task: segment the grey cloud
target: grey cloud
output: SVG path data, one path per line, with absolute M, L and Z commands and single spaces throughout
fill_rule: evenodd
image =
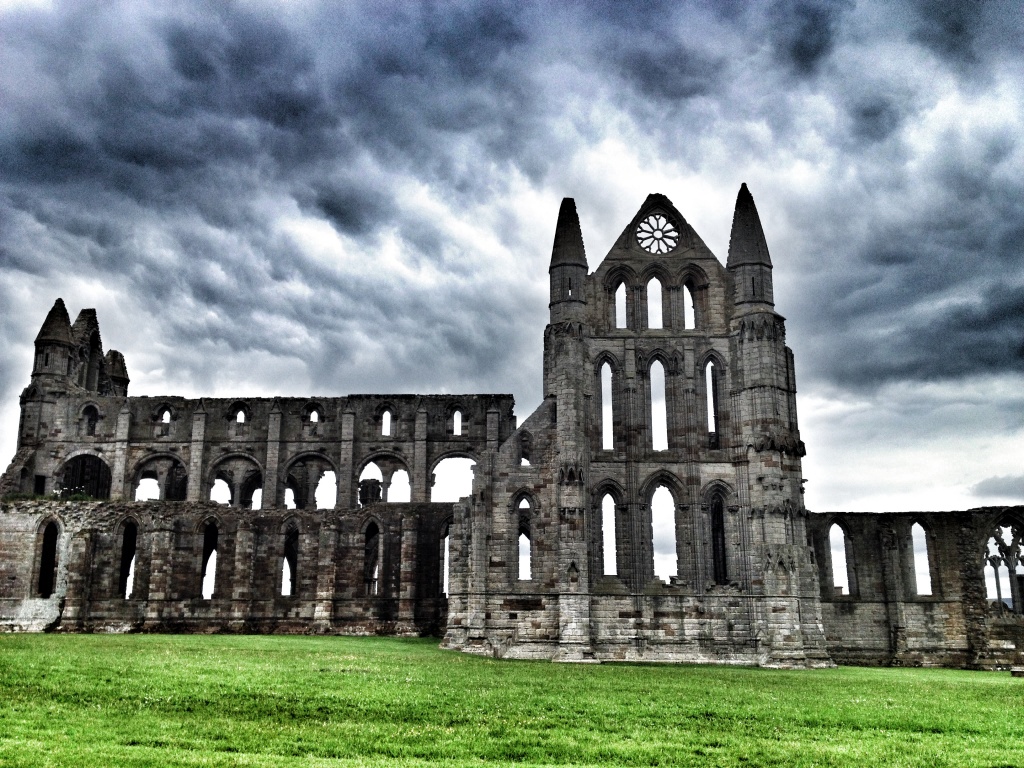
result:
M 770 31 L 776 56 L 791 67 L 798 75 L 807 76 L 816 73 L 823 62 L 828 59 L 834 49 L 842 16 L 849 9 L 850 3 L 813 0 L 780 0 L 773 4 L 770 10 Z
M 1024 499 L 1024 476 L 995 476 L 983 480 L 971 487 L 971 493 L 979 497 L 1013 497 Z

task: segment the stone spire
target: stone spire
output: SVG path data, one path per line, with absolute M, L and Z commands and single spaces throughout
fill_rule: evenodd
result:
M 731 232 L 727 264 L 730 269 L 743 265 L 761 265 L 771 267 L 771 261 L 763 230 L 753 198 L 744 182 L 738 193 Z
M 74 344 L 70 319 L 62 298 L 58 298 L 48 314 L 35 340 L 35 344 L 48 343 L 58 343 L 70 346 Z
M 559 211 L 553 245 L 550 268 L 567 265 L 588 267 L 580 224 L 574 200 L 573 198 L 565 197 L 562 202 Z

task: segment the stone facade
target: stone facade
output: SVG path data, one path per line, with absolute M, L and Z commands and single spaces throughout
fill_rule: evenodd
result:
M 578 661 L 624 660 L 710 662 L 794 667 L 849 662 L 997 666 L 1015 663 L 1021 624 L 1020 510 L 988 510 L 930 515 L 810 515 L 804 507 L 794 365 L 782 318 L 774 309 L 771 260 L 753 199 L 744 185 L 738 194 L 727 261 L 723 267 L 665 196 L 650 195 L 595 271 L 590 273 L 574 203 L 566 198 L 559 213 L 550 266 L 550 321 L 544 336 L 544 401 L 517 427 L 511 395 L 359 395 L 339 398 L 201 399 L 129 397 L 127 365 L 117 351 L 104 354 L 94 311 L 84 309 L 74 324 L 58 299 L 37 336 L 32 379 L 22 396 L 18 451 L 0 484 L 0 628 L 21 629 L 443 634 L 444 647 L 497 656 Z M 429 503 L 434 468 L 449 456 L 475 460 L 472 494 L 456 503 Z M 927 597 L 908 590 L 907 543 L 914 523 L 926 528 L 936 587 Z M 851 593 L 836 595 L 829 536 L 836 524 L 846 533 Z M 1004 601 L 986 597 L 985 565 L 1007 569 Z M 410 502 L 388 501 L 389 486 L 399 471 L 410 477 Z M 337 497 L 332 509 L 317 508 L 316 488 L 333 475 Z M 159 487 L 160 501 L 131 502 L 145 480 Z M 382 481 L 358 479 L 371 461 L 381 469 Z M 228 505 L 208 501 L 216 484 L 228 489 Z

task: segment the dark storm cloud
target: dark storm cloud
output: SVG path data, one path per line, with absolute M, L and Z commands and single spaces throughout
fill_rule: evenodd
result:
M 47 292 L 32 301 L 10 292 L 4 311 L 5 343 L 32 341 L 19 312 L 36 311 L 39 323 L 58 292 L 81 305 L 101 304 L 105 342 L 157 377 L 207 388 L 223 380 L 282 392 L 281 371 L 292 367 L 324 394 L 356 390 L 512 390 L 528 401 L 539 398 L 538 341 L 545 321 L 546 257 L 555 210 L 541 223 L 516 195 L 577 196 L 583 216 L 621 194 L 637 163 L 653 178 L 699 177 L 733 197 L 743 174 L 764 169 L 757 203 L 801 234 L 803 248 L 777 258 L 778 287 L 800 298 L 780 307 L 807 355 L 797 359 L 808 380 L 863 390 L 898 382 L 1021 371 L 1024 213 L 1019 125 L 993 114 L 1017 105 L 987 89 L 1019 69 L 1020 16 L 1010 4 L 838 3 L 784 0 L 765 7 L 707 2 L 550 4 L 501 2 L 332 4 L 210 3 L 56 3 L 53 11 L 24 8 L 0 12 L 0 280 Z M 937 137 L 920 138 L 926 120 L 952 94 L 991 99 L 991 125 L 974 115 Z M 586 168 L 586 156 L 611 137 L 637 157 L 604 158 L 613 171 Z M 8 358 L 0 361 L 0 397 L 10 404 L 26 374 Z M 827 164 L 836 179 L 817 188 L 790 170 Z M 587 243 L 612 241 L 622 225 L 599 217 Z M 603 254 L 591 248 L 592 269 Z
M 970 492 L 979 497 L 995 497 L 1024 499 L 1024 476 L 996 476 L 984 479 L 972 487 Z

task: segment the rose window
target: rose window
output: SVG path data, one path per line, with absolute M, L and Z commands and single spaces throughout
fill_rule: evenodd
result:
M 653 254 L 665 254 L 674 248 L 678 242 L 679 235 L 675 225 L 662 214 L 652 214 L 639 224 L 636 231 L 636 235 L 640 244 L 644 249 Z

